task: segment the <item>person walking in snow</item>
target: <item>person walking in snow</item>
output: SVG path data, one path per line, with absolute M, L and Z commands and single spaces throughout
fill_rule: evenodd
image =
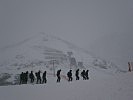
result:
M 30 80 L 32 80 L 29 82 L 33 83 L 35 78 L 32 70 L 31 73 L 29 75 Z
M 27 84 L 28 80 L 28 74 L 29 72 L 27 70 L 25 74 L 24 72 L 24 84 Z
M 36 74 L 37 80 L 36 84 L 37 83 L 38 85 L 38 81 L 41 85 L 41 80 L 42 82 L 40 74 L 41 74 L 41 73 L 40 69 Z
M 89 70 L 86 70 L 85 74 L 87 81 L 89 78 L 88 74 Z
M 77 69 L 75 74 L 76 78 L 76 80 L 79 80 L 79 69 Z
M 68 74 L 67 72 L 68 80 L 69 82 L 73 80 L 72 75 L 72 70 L 69 70 Z
M 24 82 L 24 75 L 23 71 L 20 75 L 20 84 L 23 84 Z
M 81 75 L 83 78 L 83 80 L 86 80 L 86 74 L 84 69 L 81 73 Z
M 46 74 L 48 72 L 44 71 L 42 78 L 43 79 L 42 83 L 47 83 Z
M 128 71 L 131 72 L 131 64 L 132 63 L 128 62 Z
M 61 70 L 61 69 L 57 71 L 57 83 L 60 82 L 61 78 L 60 76 Z

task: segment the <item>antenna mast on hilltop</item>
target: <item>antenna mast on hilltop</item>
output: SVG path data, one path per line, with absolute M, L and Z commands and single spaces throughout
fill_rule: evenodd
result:
M 56 60 L 51 60 L 53 64 L 53 74 L 55 78 L 55 65 L 54 67 Z
M 70 70 L 71 68 L 71 58 L 73 57 L 71 57 L 73 53 L 74 52 L 67 52 L 70 64 Z

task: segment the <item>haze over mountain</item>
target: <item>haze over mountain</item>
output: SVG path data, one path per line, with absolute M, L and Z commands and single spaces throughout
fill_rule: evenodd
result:
M 133 61 L 132 54 L 133 49 L 132 45 L 133 37 L 133 0 L 0 0 L 0 99 L 3 100 L 133 100 L 133 79 L 132 81 L 133 74 L 131 70 L 131 72 L 127 72 L 128 67 L 127 64 L 128 61 Z M 42 77 L 42 72 L 47 71 L 47 84 L 36 84 L 36 79 L 32 85 L 28 79 L 28 84 L 24 84 L 18 85 L 20 81 L 19 76 L 21 72 L 31 71 L 32 70 L 34 74 L 40 70 Z M 83 80 L 81 75 L 78 81 L 75 78 L 75 71 L 78 67 L 80 69 L 79 74 L 84 69 L 89 69 L 89 80 Z M 62 69 L 61 74 L 61 83 L 56 83 L 57 77 L 52 76 L 58 69 Z M 67 82 L 67 72 L 72 68 L 73 78 L 73 82 Z
M 108 61 L 94 57 L 85 50 L 74 45 L 69 42 L 57 37 L 41 32 L 31 37 L 24 39 L 24 40 L 11 45 L 6 46 L 0 49 L 1 60 L 0 61 L 0 95 L 1 99 L 6 100 L 18 100 L 16 99 L 25 100 L 37 100 L 35 99 L 45 100 L 43 99 L 51 100 L 55 99 L 60 100 L 90 100 L 88 99 L 95 100 L 108 100 L 106 99 L 113 100 L 132 100 L 133 94 L 133 82 L 132 78 L 133 72 L 122 73 L 125 71 L 120 70 L 116 65 Z M 22 71 L 24 72 L 28 70 L 29 71 L 33 70 L 33 74 L 39 70 L 41 71 L 41 77 L 43 71 L 46 70 L 47 72 L 47 84 L 35 84 L 36 78 L 34 83 L 30 83 L 30 80 L 28 80 L 28 84 L 24 84 L 18 85 L 20 80 L 19 81 L 19 76 Z M 83 80 L 80 75 L 80 80 L 75 80 L 75 69 L 79 68 L 80 72 L 84 69 L 89 69 L 89 80 Z M 61 75 L 61 82 L 56 84 L 56 77 L 53 76 L 54 73 L 53 62 L 50 61 L 54 59 L 58 62 L 55 62 L 55 71 L 62 68 Z M 70 61 L 70 57 L 75 58 L 76 62 L 71 62 L 75 65 L 71 66 L 73 74 L 73 82 L 66 82 L 68 81 L 66 76 L 68 71 L 70 70 L 70 64 L 71 60 Z M 83 62 L 83 66 L 77 65 L 78 60 Z M 72 52 L 71 57 L 68 54 L 68 52 Z M 14 85 L 12 86 L 4 86 L 6 85 Z
M 128 68 L 128 63 L 126 63 L 130 61 L 130 63 L 133 59 L 132 55 L 133 51 L 133 47 L 132 49 L 133 46 L 131 44 L 133 40 L 133 37 L 131 33 L 116 33 L 114 34 L 109 34 L 102 37 L 98 39 L 93 43 L 92 43 L 90 47 L 90 51 L 93 50 L 93 53 L 96 53 L 94 54 L 105 59 L 113 62 L 123 69 L 127 70 Z
M 74 70 L 78 68 L 83 69 L 90 69 L 98 70 L 104 73 L 111 74 L 113 74 L 117 72 L 124 72 L 112 62 L 97 58 L 88 53 L 89 52 L 67 41 L 52 35 L 51 35 L 41 32 L 42 33 L 37 33 L 37 34 L 30 37 L 14 44 L 6 46 L 0 49 L 0 56 L 1 54 L 0 61 L 0 68 L 1 78 L 2 80 L 2 76 L 6 74 L 4 73 L 8 73 L 8 76 L 11 75 L 12 81 L 13 83 L 15 80 L 16 75 L 21 73 L 23 71 L 30 70 L 28 71 L 32 70 L 35 72 L 38 70 L 47 70 L 51 73 L 59 68 L 64 69 L 65 72 L 71 68 Z M 53 70 L 53 60 L 55 60 L 55 67 Z M 68 54 L 68 52 L 71 52 L 71 55 Z
M 50 33 L 65 40 L 70 41 L 78 46 L 86 49 L 94 54 L 99 57 L 107 59 L 114 62 L 121 67 L 125 69 L 127 68 L 127 62 L 129 59 L 133 49 L 132 46 L 128 47 L 125 45 L 129 45 L 132 41 L 133 25 L 133 12 L 132 14 L 133 8 L 133 0 L 81 0 L 83 1 L 77 0 L 56 0 L 58 1 L 52 0 L 25 0 L 19 1 L 21 0 L 0 0 L 0 16 L 1 14 L 0 21 L 0 48 L 7 45 L 16 43 L 17 41 L 22 40 L 38 32 L 43 32 Z M 114 45 L 119 43 L 119 48 Z M 119 38 L 121 37 L 128 37 L 125 39 Z M 109 40 L 110 42 L 106 39 L 109 35 Z M 110 37 L 115 37 L 115 40 L 113 39 Z M 125 48 L 130 48 L 126 51 Z M 111 49 L 115 49 L 112 52 Z M 122 53 L 118 53 L 119 50 Z M 131 62 L 133 60 L 131 57 Z M 111 40 L 115 41 L 115 43 L 112 41 Z M 119 35 L 115 34 L 118 33 Z

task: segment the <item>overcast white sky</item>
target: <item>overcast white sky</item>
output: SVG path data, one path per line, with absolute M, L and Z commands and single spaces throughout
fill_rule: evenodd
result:
M 40 32 L 50 33 L 69 41 L 81 47 L 86 49 L 91 52 L 95 55 L 102 58 L 112 61 L 120 65 L 122 64 L 126 67 L 127 61 L 132 60 L 133 62 L 133 44 L 132 46 L 133 38 L 133 0 L 0 0 L 0 47 L 16 42 L 34 34 Z

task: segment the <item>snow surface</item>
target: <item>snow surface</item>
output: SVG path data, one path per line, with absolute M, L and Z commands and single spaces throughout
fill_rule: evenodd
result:
M 61 80 L 61 83 L 56 83 L 56 78 L 54 77 L 49 77 L 48 82 L 47 84 L 36 84 L 34 85 L 30 84 L 24 85 L 6 86 L 1 86 L 0 89 L 0 100 L 132 100 L 133 98 L 133 79 L 132 81 L 133 72 L 129 73 L 122 74 L 108 75 L 106 74 L 92 69 L 89 76 L 90 76 L 90 80 L 84 80 L 80 79 L 79 81 L 74 80 L 73 82 L 68 82 L 64 79 Z

